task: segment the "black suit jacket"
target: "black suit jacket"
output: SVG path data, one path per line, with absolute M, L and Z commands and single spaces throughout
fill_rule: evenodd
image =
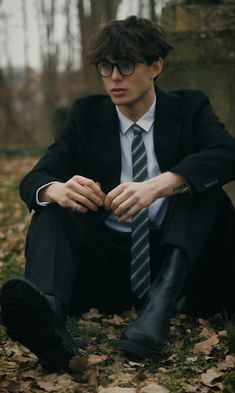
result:
M 185 175 L 195 194 L 205 192 L 219 187 L 235 178 L 235 141 L 224 128 L 213 111 L 207 97 L 203 92 L 194 90 L 182 90 L 166 93 L 157 88 L 156 93 L 157 100 L 154 130 L 154 147 L 159 165 L 162 172 L 170 170 Z M 28 206 L 29 210 L 38 208 L 35 198 L 37 189 L 44 184 L 56 180 L 64 182 L 76 174 L 90 178 L 100 183 L 103 191 L 107 193 L 120 183 L 121 167 L 121 156 L 118 118 L 115 107 L 107 95 L 95 95 L 77 99 L 72 108 L 70 116 L 61 133 L 33 169 L 25 177 L 21 183 L 20 188 L 21 196 Z M 83 216 L 102 219 L 108 214 L 102 208 L 96 213 L 91 212 Z

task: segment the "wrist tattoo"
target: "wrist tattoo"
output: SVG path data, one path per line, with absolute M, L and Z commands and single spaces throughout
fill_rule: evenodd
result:
M 184 183 L 180 185 L 172 188 L 173 193 L 175 194 L 179 194 L 189 192 L 191 191 L 191 187 L 186 183 Z

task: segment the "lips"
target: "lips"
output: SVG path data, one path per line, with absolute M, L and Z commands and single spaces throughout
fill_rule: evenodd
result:
M 113 88 L 112 90 L 111 88 L 111 93 L 113 93 L 113 94 L 118 96 L 123 95 L 126 91 L 126 89 L 122 88 Z

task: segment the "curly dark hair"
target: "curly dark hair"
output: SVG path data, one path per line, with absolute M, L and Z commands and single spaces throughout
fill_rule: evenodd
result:
M 102 60 L 103 60 L 110 56 L 113 60 L 122 59 L 129 59 L 135 62 L 141 62 L 143 61 L 149 64 L 156 60 L 160 57 L 164 59 L 173 48 L 165 39 L 165 33 L 162 27 L 154 23 L 147 19 L 134 16 L 130 16 L 126 19 L 109 22 L 102 28 L 92 35 L 87 46 L 87 58 L 91 64 L 95 64 Z

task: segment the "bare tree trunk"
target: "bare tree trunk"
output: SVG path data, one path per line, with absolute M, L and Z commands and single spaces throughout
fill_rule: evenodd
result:
M 3 45 L 3 53 L 5 54 L 6 66 L 10 72 L 12 68 L 11 63 L 11 58 L 9 48 L 9 25 L 8 21 L 9 17 L 10 16 L 5 13 L 1 13 L 3 14 L 0 14 L 0 19 L 2 22 L 2 27 L 3 37 L 2 41 Z
M 97 2 L 97 0 L 90 0 L 91 8 L 90 23 L 89 33 L 91 33 L 97 29 L 100 24 L 101 19 L 102 15 L 102 1 L 100 0 L 100 2 Z
M 66 20 L 66 35 L 65 39 L 67 46 L 68 51 L 68 55 L 66 63 L 66 72 L 68 73 L 72 70 L 74 61 L 74 39 L 71 28 L 70 14 L 71 6 L 71 0 L 66 0 L 65 4 L 64 9 Z
M 57 103 L 57 78 L 58 74 L 59 52 L 58 46 L 55 40 L 55 20 L 57 0 L 51 0 L 51 2 L 46 2 L 46 4 L 44 0 L 40 0 L 40 10 L 42 18 L 42 24 L 44 31 L 44 42 L 42 48 L 42 62 L 43 68 L 42 79 L 42 83 L 44 95 L 44 109 L 48 122 L 49 128 L 52 129 L 54 128 L 54 115 Z
M 77 0 L 78 18 L 80 32 L 81 41 L 81 63 L 82 69 L 81 67 L 82 82 L 83 90 L 86 90 L 88 92 L 92 92 L 100 88 L 100 82 L 96 76 L 95 70 L 88 64 L 86 56 L 86 44 L 88 39 L 93 31 L 97 29 L 98 23 L 98 8 L 97 3 L 91 1 L 91 15 L 85 15 L 84 8 L 84 0 Z
M 21 0 L 22 15 L 23 23 L 24 42 L 24 52 L 25 70 L 25 76 L 27 80 L 28 72 L 29 63 L 28 48 L 28 25 L 27 10 L 25 0 Z
M 100 90 L 102 89 L 102 84 L 100 79 L 97 75 L 93 67 L 93 69 L 87 64 L 86 53 L 85 46 L 86 48 L 86 43 L 91 34 L 95 31 L 104 23 L 115 18 L 119 4 L 119 0 L 98 0 L 90 0 L 91 10 L 91 15 L 85 15 L 84 8 L 84 0 L 77 0 L 78 19 L 81 41 L 82 76 L 83 80 L 89 91 Z
M 149 0 L 150 16 L 150 18 L 154 23 L 157 19 L 155 9 L 155 0 Z
M 14 109 L 14 97 L 12 97 L 12 90 L 8 84 L 5 77 L 2 69 L 0 67 L 0 137 L 1 145 L 6 146 L 13 141 L 13 139 L 17 127 L 17 123 L 15 114 Z
M 139 0 L 138 9 L 138 15 L 141 16 L 143 15 L 144 4 L 143 0 Z
M 115 19 L 117 12 L 118 7 L 120 2 L 119 0 L 112 0 L 114 1 L 107 0 L 103 0 L 103 7 L 105 15 L 105 22 L 108 21 Z
M 6 71 L 7 69 L 8 79 L 2 69 L 0 64 L 0 135 L 1 145 L 7 145 L 11 142 L 16 131 L 16 127 L 17 123 L 14 108 L 14 101 L 13 90 L 9 84 L 9 80 L 12 80 L 12 71 L 10 54 L 9 49 L 9 27 L 8 20 L 9 16 L 3 12 L 0 16 L 0 20 L 2 24 L 2 36 L 0 42 L 0 51 L 1 55 L 5 55 Z M 0 0 L 0 6 L 2 5 L 2 1 Z
M 86 38 L 85 25 L 85 18 L 84 5 L 83 0 L 78 0 L 77 4 L 78 16 L 79 27 L 81 44 L 81 59 L 82 67 L 85 71 L 86 66 L 85 55 L 85 42 Z M 87 79 L 86 77 L 86 81 L 87 83 Z

